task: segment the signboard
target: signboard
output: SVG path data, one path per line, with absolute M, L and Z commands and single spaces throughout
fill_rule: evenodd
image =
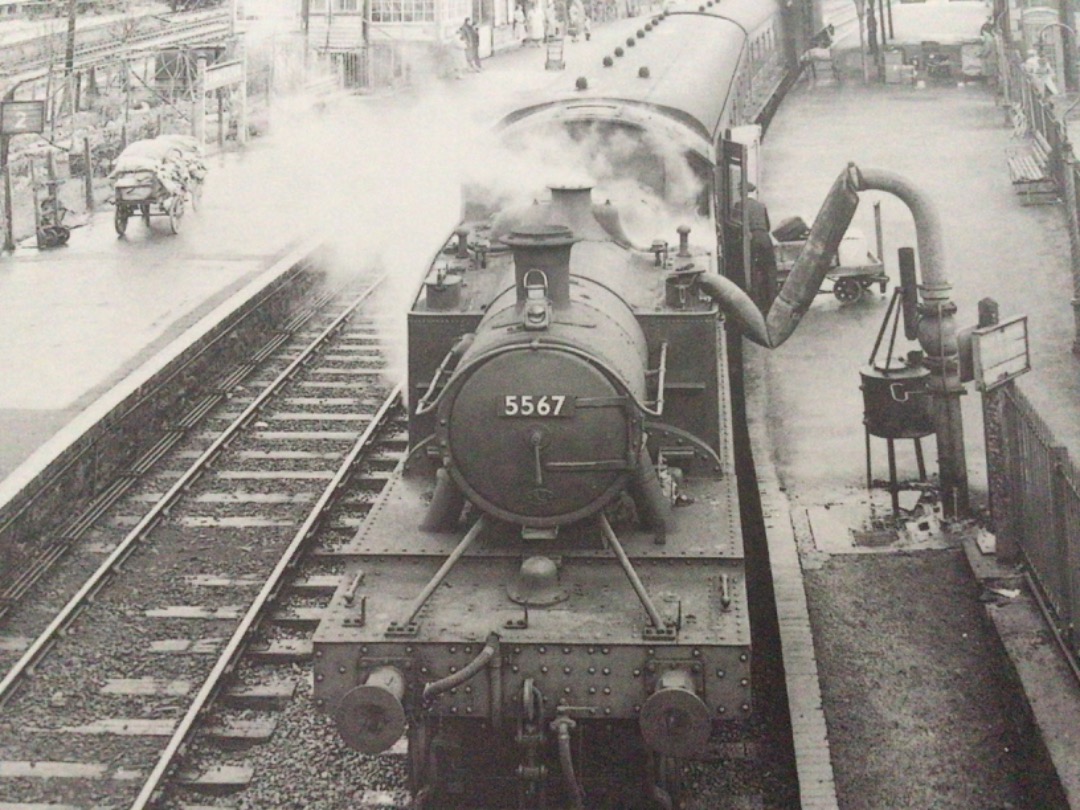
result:
M 999 324 L 974 330 L 972 334 L 972 347 L 975 383 L 978 389 L 985 392 L 1029 371 L 1031 367 L 1027 321 L 1027 316 L 1018 316 Z
M 206 78 L 204 90 L 209 91 L 244 82 L 244 67 L 241 61 L 230 61 L 206 67 Z
M 45 119 L 45 101 L 2 101 L 0 105 L 0 135 L 6 136 L 29 133 L 40 133 L 44 131 Z

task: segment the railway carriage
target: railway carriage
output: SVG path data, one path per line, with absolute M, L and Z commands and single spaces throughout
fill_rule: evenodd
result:
M 779 2 L 732 0 L 654 19 L 606 66 L 509 115 L 500 128 L 507 147 L 526 151 L 540 137 L 599 158 L 587 167 L 597 184 L 553 182 L 543 204 L 519 206 L 497 189 L 470 194 L 464 220 L 434 260 L 409 313 L 409 451 L 345 553 L 353 561 L 316 635 L 316 698 L 351 747 L 376 755 L 407 734 L 414 806 L 475 807 L 474 790 L 524 807 L 678 805 L 681 761 L 700 756 L 716 733 L 749 717 L 753 708 L 746 566 L 732 446 L 731 398 L 723 317 L 701 281 L 732 270 L 721 257 L 743 251 L 729 216 L 743 156 L 724 136 L 730 127 L 766 119 L 794 69 L 794 8 Z M 607 192 L 625 181 L 665 203 L 665 224 L 638 213 L 635 233 Z M 644 783 L 627 781 L 625 768 L 644 776 Z

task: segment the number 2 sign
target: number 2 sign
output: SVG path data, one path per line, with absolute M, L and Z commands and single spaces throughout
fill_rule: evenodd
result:
M 0 135 L 11 135 L 43 132 L 45 120 L 44 101 L 5 101 L 0 103 Z

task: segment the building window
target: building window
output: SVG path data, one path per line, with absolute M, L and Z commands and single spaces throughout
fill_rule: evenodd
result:
M 372 0 L 371 9 L 371 17 L 373 22 L 433 22 L 435 18 L 434 0 Z M 355 4 L 358 0 L 341 0 L 341 2 L 351 2 Z

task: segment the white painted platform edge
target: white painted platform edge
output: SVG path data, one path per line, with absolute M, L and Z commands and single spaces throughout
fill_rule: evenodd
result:
M 180 334 L 161 351 L 96 400 L 36 450 L 0 483 L 0 511 L 38 476 L 70 446 L 137 390 L 148 383 L 161 370 L 214 328 L 225 317 L 259 294 L 272 281 L 314 251 L 323 241 L 322 236 L 302 242 L 290 250 L 242 288 L 205 316 Z
M 790 501 L 780 488 L 772 458 L 772 447 L 765 418 L 765 395 L 762 384 L 746 384 L 746 407 L 749 433 L 765 524 L 785 671 L 802 810 L 838 810 L 834 775 L 814 650 L 812 632 L 791 515 Z M 744 366 L 761 369 L 766 359 L 761 350 L 744 343 Z M 756 379 L 765 380 L 765 374 L 759 374 Z

